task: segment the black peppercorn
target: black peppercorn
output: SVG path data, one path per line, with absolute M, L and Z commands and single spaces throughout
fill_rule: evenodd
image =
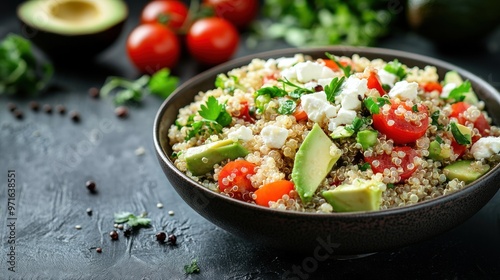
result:
M 94 192 L 96 191 L 96 183 L 94 181 L 90 180 L 86 182 L 86 187 L 89 191 L 93 193 Z
M 112 240 L 118 240 L 118 232 L 115 230 L 114 230 L 109 233 L 109 234 Z
M 59 105 L 56 106 L 56 111 L 57 109 L 58 113 L 62 115 L 66 113 L 66 109 L 64 105 L 59 104 Z
M 75 122 L 79 122 L 80 120 L 80 116 L 78 112 L 77 111 L 73 111 L 71 112 L 70 113 L 70 118 Z
M 127 117 L 128 113 L 128 111 L 127 107 L 123 106 L 120 106 L 116 108 L 115 111 L 116 116 L 121 117 L 119 118 L 123 118 Z
M 162 243 L 166 240 L 166 236 L 167 237 L 165 232 L 158 232 L 156 235 L 156 237 L 157 241 Z
M 23 119 L 23 112 L 17 109 L 16 108 L 13 112 L 13 115 L 18 119 Z
M 97 254 L 98 253 L 102 253 L 102 248 L 98 247 L 96 249 Z
M 44 104 L 43 107 L 44 112 L 48 113 L 49 114 L 53 113 L 52 112 L 52 106 L 49 104 Z
M 176 239 L 177 239 L 175 235 L 174 234 L 170 234 L 168 237 L 168 243 L 170 243 L 172 245 L 176 245 Z
M 128 238 L 129 237 L 131 236 L 132 232 L 131 228 L 126 228 L 123 232 L 124 236 Z
M 36 111 L 40 110 L 39 109 L 39 105 L 38 102 L 34 101 L 31 101 L 29 104 L 29 105 L 31 109 L 31 110 Z
M 17 108 L 16 104 L 12 103 L 8 103 L 7 106 L 7 107 L 9 111 L 14 112 Z
M 91 87 L 88 92 L 91 97 L 94 98 L 98 98 L 100 94 L 100 93 L 99 89 L 95 87 Z
M 86 215 L 92 216 L 93 212 L 91 208 L 87 208 L 86 213 L 88 214 Z

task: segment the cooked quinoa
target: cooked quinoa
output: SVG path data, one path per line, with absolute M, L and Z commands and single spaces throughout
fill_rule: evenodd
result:
M 379 209 L 387 209 L 409 205 L 446 195 L 466 187 L 467 183 L 457 178 L 449 178 L 444 171 L 445 167 L 459 160 L 471 160 L 471 168 L 480 168 L 487 165 L 491 168 L 499 162 L 500 130 L 491 121 L 484 109 L 484 103 L 475 99 L 474 91 L 463 85 L 443 81 L 444 77 L 438 77 L 436 66 L 427 66 L 422 69 L 401 64 L 397 61 L 370 60 L 361 56 L 312 58 L 301 54 L 292 57 L 264 60 L 255 58 L 249 64 L 219 75 L 213 89 L 198 94 L 193 102 L 180 110 L 176 121 L 167 132 L 173 152 L 171 156 L 176 167 L 193 179 L 211 190 L 233 197 L 237 187 L 223 189 L 219 184 L 219 176 L 226 163 L 237 160 L 244 160 L 255 165 L 255 174 L 246 175 L 255 191 L 270 183 L 282 180 L 293 181 L 292 173 L 297 152 L 314 125 L 318 124 L 341 152 L 340 157 L 316 190 L 311 200 L 305 203 L 294 189 L 266 205 L 272 208 L 305 212 L 334 212 L 333 208 L 322 195 L 324 191 L 334 189 L 343 184 L 350 184 L 356 179 L 376 181 L 384 185 Z M 233 159 L 224 159 L 210 167 L 210 172 L 195 176 L 188 168 L 185 157 L 187 149 L 227 139 L 232 139 L 246 149 L 249 154 Z M 413 141 L 401 139 L 377 127 L 373 115 L 386 116 L 393 113 L 403 117 L 407 124 L 424 129 L 423 134 Z M 221 125 L 214 123 L 219 121 L 206 122 L 200 111 L 207 107 L 211 97 L 216 99 L 218 104 L 231 117 Z M 356 134 L 364 130 L 376 131 L 376 141 L 365 148 L 356 138 Z M 262 88 L 278 88 L 289 94 L 280 97 L 258 93 Z M 332 79 L 337 81 L 338 89 L 328 101 L 318 102 L 333 87 Z M 453 132 L 453 123 L 458 123 L 469 129 L 470 134 Z M 352 135 L 335 137 L 335 133 L 345 128 L 355 131 Z M 440 151 L 448 151 L 438 156 L 433 155 L 431 147 L 433 142 L 437 142 Z M 255 203 L 256 195 L 251 190 L 243 199 L 249 203 Z M 457 116 L 453 104 L 466 102 L 465 108 Z M 459 136 L 470 136 L 469 143 L 457 144 Z M 389 128 L 399 125 L 389 119 L 385 124 Z M 390 156 L 390 163 L 381 161 L 383 155 Z M 411 155 L 396 147 L 409 147 Z M 298 118 L 298 110 L 302 110 L 307 113 Z M 207 158 L 202 158 L 202 162 L 209 162 Z M 377 108 L 369 108 L 369 103 Z

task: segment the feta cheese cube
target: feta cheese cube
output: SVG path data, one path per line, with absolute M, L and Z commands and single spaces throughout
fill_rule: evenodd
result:
M 330 119 L 328 127 L 329 130 L 332 131 L 338 126 L 344 124 L 352 124 L 352 123 L 356 116 L 356 111 L 352 110 L 346 109 L 342 107 L 338 112 L 337 117 Z
M 402 100 L 415 100 L 417 96 L 418 85 L 416 82 L 398 81 L 394 86 L 388 93 L 391 98 L 398 98 Z
M 288 130 L 284 128 L 274 125 L 270 125 L 266 126 L 262 129 L 260 134 L 264 142 L 268 147 L 273 148 L 280 148 L 284 145 L 286 140 L 288 136 Z
M 321 122 L 325 118 L 331 118 L 336 116 L 338 108 L 334 106 L 326 99 L 326 95 L 324 91 L 314 93 L 301 96 L 301 105 L 304 110 L 307 114 L 309 119 L 315 122 Z
M 236 130 L 228 134 L 228 138 L 236 141 L 239 140 L 248 141 L 252 139 L 253 139 L 253 131 L 249 128 L 245 126 L 241 126 Z
M 368 90 L 367 83 L 367 79 L 360 79 L 354 76 L 350 76 L 344 83 L 342 87 L 342 90 L 340 94 L 340 102 L 343 109 L 350 110 L 359 110 L 361 107 L 361 102 L 358 97 L 359 95 L 362 99 Z
M 475 159 L 478 160 L 486 158 L 490 158 L 489 157 L 500 152 L 500 137 L 497 137 L 489 136 L 487 137 L 483 137 L 476 141 L 471 148 L 471 152 Z
M 386 84 L 392 87 L 394 86 L 398 77 L 395 75 L 383 69 L 381 69 L 377 72 L 380 79 L 380 81 L 382 84 Z
M 277 65 L 277 66 L 279 69 L 290 68 L 299 62 L 299 60 L 297 56 L 293 56 L 295 57 L 283 57 L 276 59 Z
M 297 73 L 295 69 L 295 68 L 291 67 L 293 68 L 288 68 L 281 71 L 281 75 L 284 79 L 285 78 L 289 80 L 298 78 L 297 77 Z

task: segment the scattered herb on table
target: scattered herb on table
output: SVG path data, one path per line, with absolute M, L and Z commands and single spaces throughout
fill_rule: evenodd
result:
M 126 223 L 130 226 L 132 227 L 141 226 L 146 227 L 150 225 L 151 223 L 151 219 L 146 217 L 148 215 L 144 213 L 138 216 L 134 215 L 133 213 L 127 212 L 121 212 L 119 213 L 115 213 L 114 216 L 114 222 L 118 224 Z
M 184 270 L 186 274 L 200 273 L 200 269 L 199 267 L 196 259 L 193 259 L 190 264 L 184 266 Z
M 22 93 L 34 95 L 43 90 L 53 75 L 53 66 L 49 63 L 43 63 L 39 62 L 33 53 L 31 43 L 27 40 L 20 36 L 15 34 L 8 34 L 0 43 L 0 94 L 13 94 Z
M 132 81 L 122 77 L 110 76 L 106 81 L 100 91 L 101 95 L 106 96 L 110 94 L 113 91 L 117 90 L 114 96 L 114 101 L 116 105 L 121 105 L 127 103 L 137 103 L 141 101 L 145 95 L 150 94 L 158 96 L 162 98 L 167 98 L 176 88 L 179 82 L 179 78 L 175 76 L 171 76 L 169 68 L 163 68 L 155 73 L 151 76 L 146 74 Z

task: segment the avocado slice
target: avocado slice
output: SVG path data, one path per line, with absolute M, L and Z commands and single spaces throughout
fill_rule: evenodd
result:
M 295 185 L 295 189 L 304 203 L 305 202 L 309 202 L 319 186 L 331 170 L 333 166 L 340 157 L 342 153 L 340 149 L 334 144 L 317 123 L 315 123 L 312 129 L 306 137 L 296 153 L 294 166 L 292 172 L 292 180 Z
M 468 160 L 461 160 L 463 161 L 458 161 L 446 166 L 443 170 L 443 172 L 448 179 L 451 180 L 456 178 L 466 183 L 470 183 L 476 180 L 483 175 L 490 169 L 490 165 L 482 165 L 478 166 L 472 164 L 476 161 Z
M 374 130 L 364 130 L 358 132 L 356 138 L 357 143 L 361 144 L 361 145 L 364 151 L 365 150 L 369 148 L 374 146 L 377 142 L 378 131 Z
M 247 155 L 248 151 L 238 142 L 236 142 L 231 139 L 226 139 L 199 146 L 188 148 L 185 153 L 185 158 L 188 170 L 194 175 L 197 176 L 203 175 L 212 171 L 214 165 L 228 159 L 233 160 Z
M 445 159 L 450 158 L 451 154 L 451 148 L 445 149 L 442 148 L 440 143 L 436 140 L 434 140 L 430 142 L 429 149 L 429 158 L 433 159 L 434 160 L 441 160 Z
M 121 0 L 42 0 L 37 1 L 25 1 L 17 7 L 17 15 L 22 25 L 22 29 L 35 44 L 53 59 L 61 59 L 69 57 L 73 60 L 78 59 L 84 59 L 95 55 L 109 46 L 119 37 L 128 14 L 128 8 L 125 2 Z
M 335 189 L 328 190 L 323 192 L 322 195 L 333 208 L 337 212 L 369 211 L 379 210 L 382 198 L 382 192 L 386 189 L 386 185 L 379 181 L 356 178 L 351 184 L 345 184 L 337 186 Z
M 451 83 L 453 83 L 457 86 L 461 85 L 464 82 L 462 78 L 459 73 L 453 70 L 446 72 L 445 76 L 443 80 L 444 85 Z M 465 97 L 464 101 L 470 104 L 475 105 L 479 102 L 479 100 L 477 96 L 473 90 L 471 89 L 469 92 L 465 93 Z

